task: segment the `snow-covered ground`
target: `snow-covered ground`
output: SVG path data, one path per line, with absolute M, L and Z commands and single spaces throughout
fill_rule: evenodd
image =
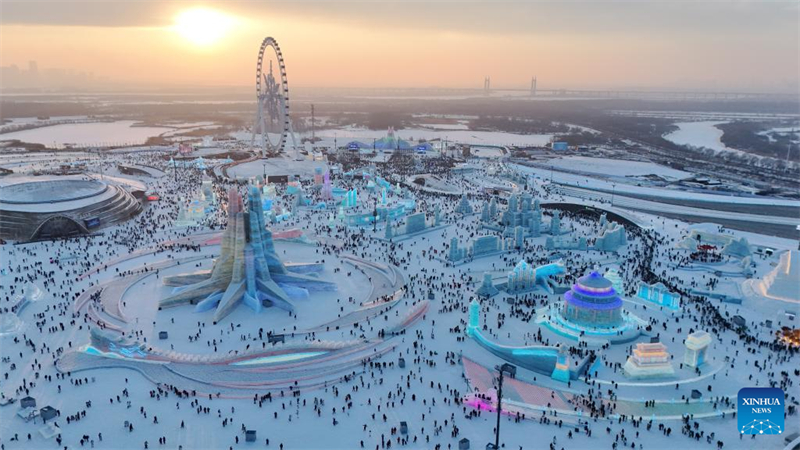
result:
M 788 136 L 794 143 L 800 142 L 800 130 L 797 129 L 800 128 L 800 123 L 798 126 L 790 127 L 775 127 L 765 130 L 759 132 L 758 134 L 764 136 L 768 138 L 770 142 L 776 142 L 775 135 Z
M 664 138 L 676 144 L 689 146 L 697 148 L 706 148 L 718 151 L 725 151 L 742 152 L 739 150 L 730 148 L 726 146 L 721 142 L 721 138 L 724 132 L 715 126 L 728 122 L 720 121 L 699 121 L 697 122 L 679 122 L 675 124 L 679 129 L 670 133 L 665 134 Z
M 23 142 L 43 144 L 51 148 L 63 148 L 68 145 L 84 146 L 131 145 L 142 144 L 149 138 L 171 130 L 171 128 L 134 126 L 137 122 L 130 120 L 90 123 L 62 124 L 8 133 L 0 134 L 0 140 L 19 140 Z
M 800 201 L 768 197 L 736 196 L 725 193 L 711 193 L 688 191 L 684 189 L 659 188 L 645 185 L 635 180 L 631 180 L 626 183 L 617 182 L 620 178 L 612 180 L 561 172 L 551 170 L 549 165 L 543 165 L 539 167 L 529 167 L 515 164 L 511 166 L 523 172 L 528 173 L 545 180 L 551 180 L 556 183 L 567 184 L 590 189 L 597 189 L 609 192 L 614 191 L 621 193 L 639 194 L 662 198 L 666 198 L 678 200 L 687 199 L 712 203 L 717 202 L 733 203 L 751 205 L 756 208 L 760 205 L 800 206 Z M 619 165 L 622 171 L 625 172 L 626 161 L 619 161 Z M 617 163 L 617 160 L 609 160 L 609 164 Z
M 669 179 L 678 180 L 691 176 L 691 173 L 674 169 L 649 162 L 641 161 L 633 161 L 587 157 L 581 156 L 570 156 L 566 157 L 548 160 L 546 164 L 552 166 L 557 169 L 565 169 L 573 171 L 578 171 L 595 174 L 603 176 L 626 177 L 639 177 L 649 175 L 655 175 Z
M 459 354 L 490 368 L 505 362 L 464 335 L 468 304 L 485 272 L 501 280 L 521 258 L 536 266 L 561 257 L 568 273 L 556 281 L 566 287 L 591 270 L 618 269 L 624 278 L 625 308 L 651 324 L 671 355 L 677 376 L 653 380 L 630 380 L 621 373 L 632 343 L 597 349 L 600 361 L 591 380 L 574 380 L 568 385 L 520 368 L 517 376 L 551 393 L 540 399 L 544 405 L 564 393 L 616 395 L 619 400 L 642 407 L 647 400 L 658 401 L 638 425 L 615 416 L 593 419 L 567 411 L 540 413 L 519 421 L 505 415 L 501 421 L 501 441 L 506 449 L 581 449 L 598 448 L 665 449 L 669 448 L 714 449 L 721 440 L 725 449 L 783 449 L 783 436 L 740 437 L 733 416 L 690 419 L 691 432 L 704 433 L 698 440 L 687 436 L 679 419 L 665 417 L 667 411 L 680 413 L 683 400 L 696 388 L 706 400 L 719 397 L 734 398 L 742 387 L 782 382 L 791 402 L 800 397 L 795 374 L 797 357 L 743 342 L 735 332 L 723 329 L 713 313 L 745 316 L 751 335 L 770 343 L 779 324 L 789 324 L 785 311 L 796 306 L 747 300 L 743 304 L 684 302 L 684 311 L 673 316 L 634 298 L 646 246 L 653 245 L 652 271 L 683 289 L 705 289 L 716 279 L 720 290 L 732 295 L 745 278 L 743 274 L 715 275 L 717 268 L 733 273 L 741 261 L 730 256 L 717 265 L 693 263 L 677 244 L 689 231 L 686 223 L 647 213 L 631 213 L 654 237 L 650 245 L 642 233 L 630 231 L 628 244 L 617 253 L 544 249 L 548 235 L 526 238 L 525 248 L 495 254 L 452 267 L 444 262 L 452 237 L 463 246 L 478 236 L 498 234 L 480 222 L 485 187 L 495 185 L 519 190 L 523 187 L 505 177 L 494 160 L 475 160 L 476 172 L 467 175 L 439 174 L 435 182 L 446 192 L 466 192 L 475 214 L 464 217 L 454 211 L 458 200 L 431 190 L 423 194 L 411 182 L 403 188 L 418 198 L 417 208 L 431 220 L 436 206 L 441 208 L 442 227 L 392 244 L 384 242 L 385 227 L 345 228 L 337 217 L 338 210 L 323 211 L 294 207 L 294 198 L 279 187 L 273 202 L 293 213 L 289 220 L 270 227 L 274 234 L 299 228 L 310 242 L 275 241 L 276 253 L 287 262 L 326 262 L 320 278 L 336 282 L 339 292 L 314 293 L 299 301 L 296 318 L 272 307 L 258 314 L 242 305 L 218 325 L 211 322 L 212 312 L 197 312 L 189 305 L 158 311 L 158 300 L 171 292 L 161 278 L 210 268 L 221 250 L 217 237 L 226 217 L 223 204 L 215 204 L 202 226 L 190 229 L 174 226 L 179 205 L 198 195 L 200 175 L 191 169 L 172 174 L 161 155 L 148 153 L 112 154 L 102 161 L 88 158 L 89 170 L 96 174 L 98 163 L 128 162 L 156 166 L 171 176 L 135 179 L 161 195 L 161 201 L 148 204 L 144 213 L 124 224 L 102 230 L 99 236 L 57 241 L 0 246 L 0 306 L 5 309 L 28 281 L 38 284 L 48 296 L 19 313 L 25 328 L 0 338 L 0 393 L 20 399 L 28 394 L 60 411 L 61 444 L 40 435 L 41 421 L 27 422 L 17 416 L 20 402 L 0 407 L 0 441 L 5 449 L 75 448 L 222 449 L 230 448 L 307 449 L 386 449 L 390 447 L 414 449 L 456 449 L 461 438 L 469 439 L 474 450 L 492 441 L 496 417 L 489 411 L 476 412 L 459 401 L 469 392 Z M 179 377 L 153 380 L 137 369 L 103 368 L 63 374 L 56 371 L 55 361 L 89 343 L 89 329 L 97 317 L 124 330 L 128 337 L 166 350 L 202 356 L 217 356 L 264 345 L 258 331 L 286 333 L 290 345 L 320 340 L 339 342 L 362 338 L 369 343 L 386 339 L 388 353 L 376 360 L 380 365 L 356 365 L 346 379 L 293 393 L 273 390 L 271 400 L 253 400 L 267 390 L 215 397 L 212 382 L 199 376 L 195 385 L 208 385 L 208 391 L 180 398 L 166 385 L 180 382 Z M 505 345 L 561 344 L 582 352 L 586 348 L 536 323 L 535 317 L 564 297 L 540 289 L 521 295 L 502 294 L 480 302 L 485 336 Z M 551 193 L 550 180 L 610 189 L 611 181 L 558 172 L 560 167 L 624 176 L 651 173 L 679 177 L 679 172 L 646 163 L 574 159 L 554 161 L 553 170 L 508 165 L 529 176 L 528 194 L 544 203 L 564 201 L 608 209 L 607 203 Z M 303 332 L 357 310 L 380 283 L 344 260 L 345 254 L 396 267 L 407 287 L 401 301 L 383 314 L 354 325 Z M 244 164 L 231 170 L 233 177 L 250 178 L 266 172 L 300 174 L 308 197 L 317 198 L 309 179 L 322 161 L 281 159 Z M 102 301 L 75 309 L 81 294 L 119 280 L 127 271 L 143 277 L 121 293 L 121 308 L 127 321 L 112 319 Z M 686 334 L 701 328 L 715 335 L 707 364 L 698 373 L 681 365 Z M 772 270 L 781 251 L 796 248 L 796 241 L 728 230 L 722 232 L 777 249 L 776 256 L 753 256 L 753 277 L 760 278 Z M 596 238 L 601 231 L 598 220 L 563 214 L 560 227 L 571 237 Z M 433 292 L 429 311 L 397 335 L 383 336 L 385 325 L 402 318 L 414 302 L 427 298 Z M 459 131 L 470 144 L 503 146 L 522 136 Z M 615 190 L 712 200 L 720 197 L 617 183 Z M 364 181 L 333 180 L 335 188 L 358 188 L 361 210 L 371 210 L 380 196 L 367 190 Z M 385 133 L 353 129 L 316 132 L 341 144 L 348 139 L 381 138 Z M 753 208 L 783 200 L 723 198 Z M 431 130 L 398 130 L 403 139 L 425 137 Z M 243 428 L 257 430 L 257 442 L 245 445 Z M 232 184 L 218 180 L 213 185 L 219 199 Z M 798 430 L 796 414 L 786 418 L 787 434 Z M 300 383 L 318 375 L 319 366 L 309 366 Z M 545 209 L 542 230 L 549 228 L 552 210 Z M 159 341 L 159 330 L 169 330 L 169 338 Z M 505 210 L 505 197 L 498 197 L 500 214 Z M 407 422 L 408 434 L 399 433 L 400 422 Z M 46 158 L 27 167 L 45 165 Z M 23 165 L 21 157 L 7 162 Z M 717 410 L 729 409 L 721 400 Z
M 526 135 L 510 133 L 466 130 L 461 129 L 455 130 L 434 130 L 423 128 L 406 128 L 394 131 L 396 137 L 416 143 L 417 140 L 424 139 L 428 140 L 437 139 L 445 139 L 449 142 L 476 145 L 507 146 L 511 145 L 520 146 L 543 146 L 549 143 L 552 138 L 552 134 L 542 134 Z M 385 130 L 370 130 L 361 128 L 348 127 L 344 128 L 316 130 L 316 136 L 324 139 L 332 144 L 335 137 L 340 145 L 344 145 L 350 140 L 362 140 L 366 143 L 372 139 L 379 139 L 387 135 Z
M 798 119 L 798 113 L 753 113 L 731 112 L 683 111 L 654 111 L 646 110 L 642 111 L 634 110 L 617 110 L 612 112 L 616 114 L 629 116 L 667 118 L 683 121 L 703 120 L 710 121 L 747 119 L 752 120 Z
M 430 128 L 436 130 L 468 130 L 469 128 L 468 124 L 463 123 L 451 124 L 445 124 L 428 123 L 424 124 L 424 128 Z

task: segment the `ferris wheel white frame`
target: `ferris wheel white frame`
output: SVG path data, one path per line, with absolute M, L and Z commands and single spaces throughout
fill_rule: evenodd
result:
M 274 156 L 286 151 L 287 140 L 291 137 L 296 159 L 300 160 L 296 139 L 292 127 L 289 111 L 289 97 L 288 82 L 285 64 L 280 47 L 276 40 L 271 37 L 266 37 L 262 42 L 258 55 L 256 73 L 257 113 L 252 132 L 251 144 L 254 148 L 256 133 L 260 133 L 260 151 L 262 158 Z M 270 61 L 269 72 L 263 73 L 263 62 L 265 53 L 270 47 L 273 51 L 278 64 L 279 80 L 279 85 L 272 73 L 272 61 Z M 278 142 L 273 143 L 269 136 L 267 121 L 271 123 L 279 122 L 281 130 Z

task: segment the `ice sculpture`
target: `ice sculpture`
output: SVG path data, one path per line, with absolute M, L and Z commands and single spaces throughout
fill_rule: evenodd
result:
M 465 194 L 462 195 L 458 204 L 456 207 L 455 211 L 460 214 L 465 215 L 469 215 L 473 213 L 473 209 L 468 200 Z M 487 213 L 488 215 L 488 210 Z
M 500 292 L 496 287 L 495 287 L 490 273 L 486 272 L 483 276 L 483 280 L 481 286 L 477 289 L 476 294 L 480 297 L 492 297 Z
M 475 330 L 479 329 L 480 325 L 480 306 L 479 302 L 475 299 L 473 299 L 469 307 L 469 321 L 467 329 L 467 335 L 471 337 L 473 336 Z
M 358 197 L 357 190 L 358 189 L 354 188 L 345 194 L 345 198 L 342 201 L 341 205 L 345 208 L 351 208 L 357 206 L 358 202 Z
M 333 191 L 330 179 L 330 172 L 326 171 L 323 176 L 323 183 L 321 191 L 321 196 L 323 200 L 328 201 L 333 200 Z
M 234 189 L 229 190 L 228 225 L 223 235 L 221 253 L 210 272 L 174 276 L 163 279 L 166 285 L 187 287 L 160 301 L 159 308 L 178 306 L 185 303 L 196 304 L 196 311 L 205 311 L 216 307 L 213 322 L 217 323 L 243 302 L 259 313 L 263 306 L 274 306 L 293 312 L 293 307 L 289 300 L 293 297 L 300 298 L 305 296 L 304 290 L 336 290 L 336 285 L 316 278 L 287 270 L 276 254 L 272 234 L 265 226 L 260 190 L 251 186 L 248 201 L 248 212 L 244 211 L 241 195 Z M 302 271 L 302 265 L 297 265 L 297 272 Z M 287 294 L 288 289 L 293 295 Z
M 610 222 L 605 225 L 595 242 L 594 249 L 598 251 L 609 252 L 617 252 L 619 249 L 627 244 L 627 235 L 624 227 L 614 222 Z
M 511 293 L 518 293 L 527 291 L 533 289 L 536 284 L 536 270 L 532 267 L 523 259 L 517 264 L 513 270 L 508 273 L 507 278 L 507 291 Z
M 560 221 L 560 212 L 557 210 L 553 212 L 553 216 L 551 220 L 551 224 L 550 233 L 553 236 L 557 236 L 561 234 Z

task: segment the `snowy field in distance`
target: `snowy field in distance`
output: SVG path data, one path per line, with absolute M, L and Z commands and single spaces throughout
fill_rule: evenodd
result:
M 663 138 L 678 145 L 683 145 L 695 147 L 703 147 L 717 151 L 734 152 L 742 152 L 739 150 L 730 148 L 720 141 L 724 132 L 715 126 L 728 122 L 720 121 L 700 121 L 698 122 L 679 122 L 674 124 L 680 129 L 663 135 Z
M 90 123 L 62 124 L 8 133 L 0 134 L 0 140 L 19 140 L 23 142 L 41 144 L 55 148 L 64 148 L 66 144 L 75 144 L 79 146 L 87 146 L 118 143 L 132 145 L 142 144 L 149 138 L 171 130 L 171 128 L 155 127 L 143 127 L 133 126 L 138 121 L 128 120 L 123 121 Z
M 691 173 L 644 161 L 617 160 L 579 156 L 570 156 L 566 157 L 548 160 L 547 164 L 552 166 L 557 169 L 578 170 L 582 172 L 593 173 L 604 175 L 631 177 L 650 175 L 656 175 L 670 179 L 682 179 L 691 176 Z

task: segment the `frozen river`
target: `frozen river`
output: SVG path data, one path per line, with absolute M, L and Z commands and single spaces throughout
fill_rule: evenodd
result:
M 68 124 L 62 124 L 8 133 L 0 134 L 0 140 L 18 140 L 28 143 L 43 144 L 50 148 L 63 148 L 68 145 L 83 146 L 127 144 L 125 145 L 137 145 L 145 143 L 147 139 L 171 130 L 173 128 L 136 126 L 137 121 L 126 120 L 124 121 Z
M 729 123 L 725 121 L 699 121 L 697 122 L 679 122 L 675 124 L 679 129 L 663 136 L 667 140 L 676 144 L 690 146 L 699 148 L 702 147 L 717 151 L 736 152 L 740 152 L 740 150 L 727 147 L 721 140 L 724 132 L 715 126 L 722 124 Z

